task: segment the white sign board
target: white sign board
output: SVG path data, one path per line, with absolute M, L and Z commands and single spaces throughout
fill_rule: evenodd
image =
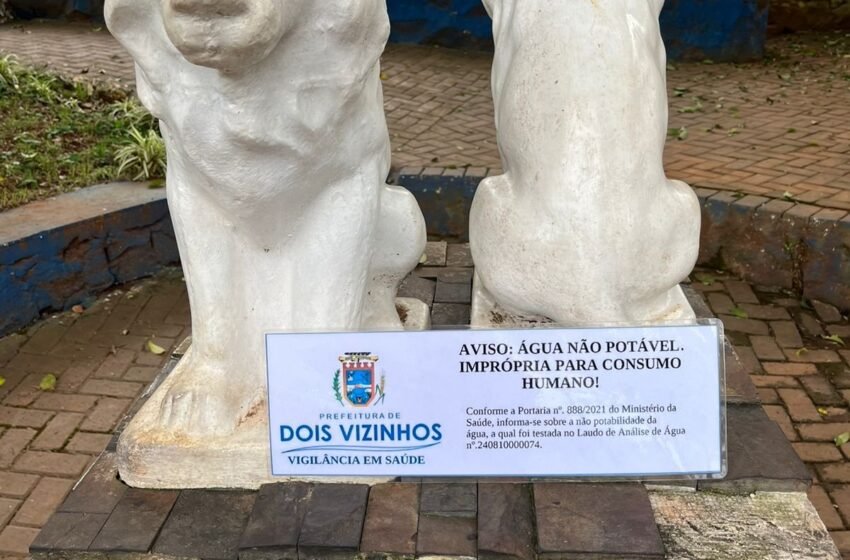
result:
M 579 329 L 487 330 L 316 334 L 267 334 L 267 353 L 272 473 L 277 476 L 460 476 L 719 477 L 724 475 L 723 366 L 721 356 L 721 325 L 714 322 L 692 326 Z

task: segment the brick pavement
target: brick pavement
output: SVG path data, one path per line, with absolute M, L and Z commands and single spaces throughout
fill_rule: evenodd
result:
M 40 67 L 45 67 L 70 77 L 82 77 L 115 82 L 119 84 L 132 85 L 135 78 L 132 58 L 112 37 L 103 25 L 95 26 L 84 23 L 61 23 L 57 22 L 23 23 L 16 22 L 0 26 L 0 52 L 11 53 L 28 63 Z
M 850 443 L 838 447 L 833 439 L 850 430 L 850 351 L 844 341 L 850 342 L 850 323 L 835 307 L 817 302 L 800 301 L 787 291 L 768 287 L 755 287 L 722 273 L 702 270 L 694 275 L 694 287 L 703 293 L 711 309 L 725 324 L 727 335 L 750 372 L 766 412 L 781 428 L 799 456 L 808 466 L 815 482 L 809 496 L 846 559 L 850 557 Z
M 167 351 L 189 334 L 189 313 L 185 287 L 179 271 L 169 271 L 154 279 L 112 292 L 96 301 L 81 313 L 69 312 L 51 316 L 23 332 L 0 338 L 0 375 L 6 380 L 0 389 L 0 556 L 25 554 L 31 541 L 80 476 L 109 443 L 112 432 L 134 399 L 159 371 L 168 355 L 151 354 L 146 343 L 151 340 Z M 58 378 L 54 390 L 40 390 L 39 385 L 48 373 Z
M 49 317 L 23 332 L 0 339 L 0 374 L 7 380 L 0 390 L 0 556 L 22 554 L 38 529 L 66 495 L 73 483 L 107 444 L 111 432 L 132 401 L 163 365 L 164 357 L 146 350 L 149 339 L 169 351 L 189 333 L 189 314 L 185 288 L 179 270 L 170 270 L 156 277 L 107 294 L 81 313 L 68 312 Z M 850 442 L 838 447 L 832 439 L 850 429 L 850 348 L 843 343 L 850 340 L 850 321 L 832 306 L 799 300 L 781 290 L 750 285 L 721 272 L 701 270 L 694 275 L 694 287 L 703 293 L 710 307 L 725 322 L 727 333 L 757 386 L 768 415 L 778 423 L 816 480 L 809 496 L 844 554 L 850 560 Z M 404 283 L 402 293 L 431 303 L 434 326 L 463 324 L 469 321 L 471 262 L 467 245 L 430 242 L 424 263 Z M 57 376 L 55 391 L 41 390 L 37 387 L 47 373 Z
M 669 66 L 670 126 L 673 132 L 664 156 L 668 175 L 696 185 L 779 198 L 790 197 L 828 207 L 850 209 L 850 57 L 850 39 L 842 34 L 813 34 L 770 39 L 768 61 L 748 64 L 677 64 Z M 499 167 L 489 83 L 491 55 L 427 47 L 390 45 L 383 59 L 385 102 L 393 146 L 394 167 Z M 45 64 L 67 74 L 109 79 L 125 84 L 133 80 L 132 61 L 104 29 L 84 25 L 29 24 L 0 26 L 0 51 L 11 52 L 32 63 Z

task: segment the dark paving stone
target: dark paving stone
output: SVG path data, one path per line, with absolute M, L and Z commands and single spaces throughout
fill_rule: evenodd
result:
M 91 545 L 91 550 L 98 551 L 148 552 L 178 498 L 179 492 L 175 491 L 147 490 L 130 488 L 117 505 L 98 536 Z
M 475 557 L 477 550 L 477 523 L 475 518 L 465 517 L 450 517 L 442 516 L 420 515 L 417 545 L 417 555 L 437 555 Z
M 118 441 L 123 431 L 130 422 L 146 403 L 155 391 L 165 380 L 174 369 L 179 362 L 179 356 L 172 355 L 161 369 L 154 380 L 150 383 L 142 394 L 136 399 L 113 432 L 113 436 L 107 447 L 107 451 L 113 452 L 117 450 Z M 191 339 L 189 336 L 184 342 Z
M 726 396 L 728 402 L 741 403 L 760 403 L 757 391 L 750 378 L 750 374 L 745 365 L 738 357 L 729 341 L 730 337 L 734 337 L 738 333 L 726 333 L 724 344 L 724 351 L 726 367 Z M 689 302 L 693 308 L 698 318 L 714 318 L 715 314 L 709 308 L 702 294 L 695 290 L 689 285 L 682 285 L 683 290 Z M 751 344 L 745 335 L 744 339 L 745 345 Z
M 752 345 L 748 334 L 731 331 L 725 331 L 725 337 L 727 342 L 739 347 L 742 347 Z
M 256 492 L 232 491 L 184 490 L 180 495 L 167 521 L 153 547 L 152 552 L 156 555 L 217 560 L 228 560 L 236 558 L 240 538 L 255 500 Z
M 471 284 L 473 276 L 473 269 L 465 267 L 446 267 L 438 270 L 436 278 L 441 282 L 448 283 Z
M 681 286 L 688 301 L 691 305 L 697 317 L 701 319 L 708 318 L 714 318 L 715 314 L 710 309 L 704 297 L 689 284 L 686 284 Z
M 655 480 L 648 480 L 644 482 L 646 488 L 651 491 L 656 489 L 685 488 L 696 490 L 698 485 L 698 481 L 690 479 L 657 479 Z
M 438 241 L 434 242 L 429 242 L 426 244 L 423 265 L 442 267 L 446 265 L 447 247 L 447 243 L 444 241 Z
M 76 513 L 56 512 L 47 522 L 29 548 L 34 558 L 47 557 L 63 552 L 74 551 L 86 551 L 101 529 L 109 516 L 105 514 L 89 513 Z M 41 552 L 45 556 L 40 556 Z
M 423 278 L 428 278 L 437 280 L 448 283 L 472 283 L 473 269 L 465 267 L 418 267 L 412 273 Z
M 296 483 L 270 484 L 262 486 L 259 491 L 247 526 L 240 540 L 240 560 L 298 560 L 297 548 L 299 535 L 313 486 L 307 483 Z
M 530 485 L 514 484 L 483 483 L 478 485 L 478 559 L 483 560 L 534 560 L 534 533 L 533 510 Z
M 436 280 L 438 276 L 440 271 L 444 270 L 444 267 L 430 266 L 417 266 L 411 273 L 422 278 L 426 278 Z
M 811 484 L 811 474 L 798 457 L 780 429 L 764 412 L 760 405 L 730 405 L 727 410 L 727 427 L 728 473 L 724 480 L 699 481 L 698 485 L 699 489 L 740 494 L 748 494 L 759 491 L 805 492 Z
M 726 369 L 726 400 L 730 403 L 743 403 L 756 404 L 760 403 L 758 393 L 750 378 L 750 372 L 745 365 L 736 354 L 734 349 L 727 339 L 724 342 L 724 349 Z
M 798 378 L 815 404 L 821 406 L 831 406 L 842 407 L 846 401 L 839 395 L 830 382 L 825 378 L 818 375 L 812 375 L 810 376 L 802 376 Z
M 402 282 L 397 294 L 400 297 L 408 297 L 418 299 L 430 306 L 434 301 L 435 291 L 436 285 L 434 281 L 411 274 Z
M 471 302 L 471 284 L 465 283 L 448 283 L 441 281 L 437 281 L 434 301 L 440 303 L 461 303 L 465 304 Z
M 354 558 L 358 551 L 366 509 L 369 489 L 367 485 L 323 484 L 315 487 L 308 505 L 298 544 L 300 560 L 317 559 L 331 559 Z
M 125 484 L 118 479 L 115 453 L 104 453 L 60 506 L 57 511 L 76 513 L 96 513 L 107 514 L 111 513 L 128 488 Z
M 425 482 L 422 486 L 420 512 L 424 514 L 474 517 L 477 510 L 477 485 L 473 483 L 431 483 Z
M 118 444 L 120 438 L 121 432 L 117 430 L 123 430 L 123 425 L 127 419 L 126 417 L 119 422 L 119 426 L 115 432 L 114 431 L 110 440 L 105 449 L 105 452 L 109 453 L 113 453 L 117 452 Z
M 527 483 L 533 481 L 533 478 L 525 477 L 488 477 L 484 478 L 478 477 L 400 477 L 398 481 L 404 482 L 430 484 L 439 483 L 450 483 L 455 484 L 466 483 L 477 484 L 482 482 L 491 483 L 510 483 L 508 484 Z M 551 477 L 545 477 L 545 480 L 551 480 Z M 570 482 L 576 479 L 570 478 Z
M 413 556 L 416 551 L 416 540 L 419 517 L 419 503 L 420 485 L 408 483 L 377 484 L 371 488 L 361 544 L 361 552 L 366 555 L 375 555 L 380 558 L 384 554 Z
M 533 486 L 539 554 L 541 559 L 664 558 L 664 549 L 646 490 L 641 484 L 537 483 Z
M 431 317 L 433 326 L 465 326 L 469 324 L 470 320 L 470 305 L 464 304 L 442 303 L 434 303 L 432 307 L 432 312 Z
M 450 243 L 447 247 L 447 267 L 472 267 L 474 263 L 473 262 L 469 244 L 467 243 L 462 244 L 458 243 Z

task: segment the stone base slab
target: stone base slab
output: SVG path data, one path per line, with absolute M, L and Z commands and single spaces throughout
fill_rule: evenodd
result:
M 129 488 L 116 478 L 114 455 L 108 452 L 99 460 L 45 526 L 30 548 L 34 560 L 95 558 L 152 560 L 205 558 L 222 560 L 415 558 L 544 560 L 557 559 L 750 560 L 760 558 L 783 560 L 840 560 L 841 556 L 804 492 L 757 492 L 741 495 L 725 495 L 685 488 L 648 488 L 638 483 L 493 482 L 486 480 L 446 483 L 391 483 L 378 485 L 287 483 L 263 485 L 259 491 L 143 490 Z
M 134 488 L 187 488 L 256 489 L 265 483 L 290 480 L 374 484 L 387 481 L 387 477 L 350 478 L 306 477 L 290 478 L 272 477 L 270 470 L 268 411 L 266 402 L 240 425 L 234 433 L 214 438 L 192 438 L 160 428 L 158 422 L 162 402 L 171 387 L 180 376 L 182 363 L 178 362 L 172 371 L 152 393 L 127 426 L 118 441 L 118 463 L 121 479 Z M 430 327 L 429 309 L 425 303 L 411 298 L 397 298 L 396 304 L 407 330 L 424 330 Z
M 30 324 L 46 310 L 66 310 L 111 287 L 153 274 L 163 266 L 180 262 L 177 247 L 163 189 L 151 190 L 138 183 L 113 183 L 90 187 L 2 212 L 0 218 L 0 294 L 0 336 L 11 333 Z
M 495 298 L 484 288 L 477 274 L 474 274 L 473 278 L 470 319 L 470 326 L 474 328 L 512 328 L 516 329 L 542 327 L 558 327 L 552 320 L 542 316 L 520 313 L 506 309 L 496 302 Z
M 743 560 L 766 558 L 773 560 L 833 560 L 841 557 L 817 512 L 804 493 L 757 493 L 747 496 L 726 496 L 702 492 L 686 493 L 650 492 L 650 500 L 665 546 L 667 559 L 712 560 L 716 559 Z

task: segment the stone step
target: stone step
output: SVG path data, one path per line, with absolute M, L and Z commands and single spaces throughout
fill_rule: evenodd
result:
M 151 558 L 288 559 L 427 556 L 530 559 L 537 558 L 593 558 L 602 557 L 665 558 L 663 532 L 659 533 L 657 506 L 669 492 L 691 494 L 690 501 L 711 500 L 721 492 L 743 501 L 763 492 L 787 497 L 795 510 L 812 524 L 810 504 L 792 497 L 804 494 L 811 478 L 776 425 L 767 417 L 758 403 L 728 406 L 728 433 L 729 475 L 719 481 L 591 482 L 511 479 L 510 483 L 470 479 L 459 481 L 416 479 L 372 486 L 288 482 L 266 485 L 256 492 L 201 490 L 165 491 L 127 488 L 118 478 L 113 452 L 105 453 L 52 517 L 31 547 L 34 559 L 82 557 L 95 552 L 108 558 L 123 553 L 152 554 Z M 775 543 L 777 536 L 795 529 L 788 526 L 786 509 L 781 519 L 772 519 L 767 509 L 754 521 L 763 527 L 765 543 Z M 811 550 L 822 550 L 814 539 Z M 809 540 L 820 533 L 808 531 Z M 822 538 L 831 545 L 824 528 Z M 739 502 L 726 502 L 731 509 Z

